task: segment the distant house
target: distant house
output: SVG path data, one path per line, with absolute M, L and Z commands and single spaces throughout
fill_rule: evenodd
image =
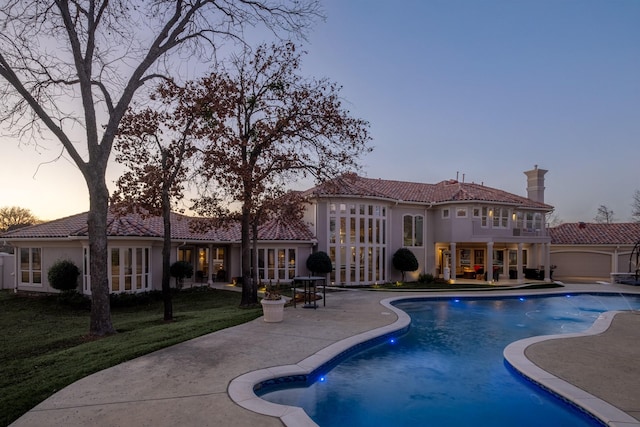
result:
M 555 277 L 589 281 L 598 280 L 610 280 L 610 273 L 622 273 L 635 272 L 636 266 L 636 259 L 631 257 L 634 246 L 640 241 L 640 223 L 613 223 L 609 224 L 580 222 L 562 224 L 549 230 L 551 238 L 551 262 L 557 266 Z
M 365 285 L 400 280 L 402 273 L 392 268 L 391 257 L 400 248 L 409 248 L 419 261 L 419 269 L 407 275 L 406 280 L 416 280 L 419 274 L 428 273 L 454 282 L 460 278 L 487 281 L 509 278 L 523 282 L 526 269 L 535 269 L 540 278 L 551 280 L 552 237 L 545 226 L 545 217 L 554 207 L 544 203 L 544 176 L 547 171 L 536 167 L 527 173 L 526 197 L 480 184 L 448 180 L 432 184 L 366 178 L 353 174 L 346 174 L 303 192 L 308 201 L 302 223 L 288 224 L 273 220 L 259 229 L 257 257 L 260 279 L 287 282 L 296 276 L 308 274 L 305 265 L 308 254 L 319 250 L 329 253 L 334 269 L 329 278 L 334 285 Z M 70 259 L 82 268 L 82 292 L 90 293 L 88 262 L 90 256 L 85 213 L 13 231 L 0 236 L 16 248 L 14 288 L 36 291 L 51 291 L 46 279 L 46 271 L 57 259 Z M 138 292 L 159 288 L 161 271 L 162 218 L 144 219 L 136 216 L 112 217 L 108 220 L 110 284 L 111 292 Z M 201 233 L 190 230 L 188 217 L 173 213 L 172 260 L 185 260 L 192 263 L 196 272 L 192 282 L 229 281 L 240 275 L 241 256 L 239 226 Z M 554 259 L 560 272 L 562 262 Z

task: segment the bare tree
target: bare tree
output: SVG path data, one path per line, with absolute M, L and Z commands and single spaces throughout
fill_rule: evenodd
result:
M 90 272 L 92 303 L 89 334 L 99 336 L 115 333 L 110 314 L 107 261 L 107 218 L 109 193 L 105 178 L 114 139 L 121 120 L 134 97 L 144 84 L 154 78 L 175 76 L 179 63 L 189 58 L 211 59 L 216 47 L 227 37 L 242 38 L 243 27 L 262 24 L 275 31 L 303 31 L 318 14 L 317 0 L 298 1 L 260 0 L 162 0 L 144 1 L 108 0 L 4 0 L 0 11 L 0 88 L 0 96 L 3 100 L 0 121 L 18 137 L 37 140 L 45 134 L 53 135 L 81 172 L 87 184 L 90 204 L 88 223 L 90 246 Z
M 10 207 L 4 207 L 0 208 L 0 232 L 3 232 L 26 226 L 32 225 L 40 222 L 37 217 L 34 216 L 32 212 L 28 209 L 15 206 Z
M 614 222 L 614 212 L 611 210 L 605 205 L 600 205 L 597 211 L 596 217 L 593 219 L 598 223 L 602 223 L 609 224 Z
M 252 222 L 254 233 L 262 219 L 261 208 L 292 182 L 303 177 L 310 176 L 323 180 L 357 168 L 360 157 L 371 151 L 367 122 L 352 116 L 343 106 L 339 94 L 340 86 L 326 79 L 316 80 L 303 77 L 299 72 L 301 57 L 293 43 L 259 47 L 253 52 L 247 50 L 231 61 L 230 71 L 220 71 L 198 81 L 190 89 L 189 97 L 196 106 L 209 105 L 202 112 L 202 138 L 207 141 L 203 149 L 203 163 L 199 175 L 213 183 L 214 196 L 205 199 L 198 207 L 210 213 L 223 201 L 240 203 L 243 288 L 241 306 L 251 306 L 257 303 L 257 283 L 251 279 L 251 261 L 250 242 Z M 219 92 L 214 96 L 208 88 L 213 84 L 230 88 L 226 93 Z M 219 81 L 228 82 L 224 86 Z
M 636 190 L 633 196 L 632 209 L 632 217 L 634 222 L 640 222 L 640 190 Z
M 556 211 L 552 211 L 546 215 L 546 224 L 547 228 L 550 228 L 558 226 L 562 224 L 563 222 Z

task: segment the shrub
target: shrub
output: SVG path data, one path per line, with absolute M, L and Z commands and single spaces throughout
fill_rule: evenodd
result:
M 182 281 L 184 278 L 193 276 L 193 266 L 189 262 L 185 261 L 175 261 L 170 267 L 170 275 L 176 278 L 176 287 L 181 289 Z
M 60 304 L 74 309 L 81 310 L 89 310 L 91 307 L 91 301 L 89 297 L 75 290 L 67 290 L 69 291 L 64 291 L 59 294 L 57 299 Z
M 80 274 L 80 270 L 72 261 L 66 260 L 60 260 L 53 264 L 48 271 L 48 280 L 50 285 L 55 289 L 62 291 L 71 291 L 76 289 L 78 284 L 78 278 Z
M 392 263 L 395 269 L 401 271 L 402 275 L 402 280 L 404 283 L 405 277 L 405 271 L 416 271 L 419 267 L 418 261 L 413 252 L 406 248 L 399 248 L 394 254 L 392 258 Z
M 306 264 L 307 269 L 313 273 L 311 274 L 326 274 L 331 272 L 333 268 L 331 260 L 328 254 L 322 251 L 311 253 L 307 259 Z
M 418 280 L 419 283 L 427 284 L 436 282 L 435 281 L 435 279 L 433 275 L 428 273 L 424 273 L 419 275 Z
M 110 294 L 110 304 L 112 308 L 118 307 L 119 308 L 151 305 L 156 301 L 162 301 L 162 295 L 160 291 L 147 291 L 149 292 L 135 293 L 129 293 L 125 292 L 116 294 Z

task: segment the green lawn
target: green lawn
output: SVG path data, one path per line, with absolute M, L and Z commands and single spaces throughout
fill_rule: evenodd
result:
M 87 375 L 136 357 L 201 335 L 243 323 L 256 318 L 262 314 L 260 309 L 239 309 L 240 293 L 201 288 L 190 290 L 184 290 L 174 296 L 174 314 L 176 322 L 163 323 L 163 306 L 161 301 L 151 299 L 141 306 L 121 308 L 112 307 L 112 319 L 118 334 L 97 340 L 87 340 L 89 324 L 89 311 L 61 305 L 56 296 L 35 296 L 16 295 L 10 291 L 0 291 L 0 426 L 8 425 L 31 408 L 65 386 Z

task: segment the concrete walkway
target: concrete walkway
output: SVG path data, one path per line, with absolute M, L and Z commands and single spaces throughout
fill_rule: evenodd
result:
M 326 307 L 319 306 L 318 310 L 287 307 L 283 323 L 264 323 L 261 317 L 251 322 L 194 339 L 121 364 L 89 376 L 65 388 L 38 405 L 15 422 L 12 426 L 154 426 L 283 426 L 281 418 L 259 414 L 244 408 L 232 400 L 229 394 L 230 384 L 249 373 L 283 365 L 298 366 L 301 361 L 311 360 L 328 347 L 338 349 L 342 341 L 378 328 L 391 327 L 400 318 L 394 311 L 379 302 L 387 298 L 412 295 L 469 296 L 482 294 L 478 292 L 441 292 L 401 293 L 344 290 L 327 294 Z M 590 341 L 598 336 L 565 346 L 560 339 L 538 344 L 531 351 L 531 357 L 545 369 L 561 369 L 569 353 L 575 358 L 570 364 L 590 366 L 598 384 L 610 384 L 600 388 L 598 397 L 636 415 L 638 408 L 616 401 L 617 396 L 638 395 L 639 373 L 635 371 L 634 381 L 620 382 L 610 373 L 610 363 L 593 363 L 593 345 Z M 605 360 L 622 347 L 638 349 L 637 341 L 628 341 L 631 329 L 625 327 L 625 334 L 612 334 L 602 348 L 602 356 Z M 584 290 L 633 292 L 633 287 L 603 285 L 567 285 L 561 292 Z M 558 372 L 558 376 L 577 384 L 582 370 L 576 370 L 569 373 Z M 634 353 L 617 365 L 623 368 L 628 364 L 637 364 L 640 358 Z M 490 295 L 520 294 L 524 291 L 491 291 Z M 527 293 L 548 293 L 556 290 L 529 290 Z M 619 384 L 630 389 L 624 391 Z M 626 323 L 626 315 L 621 322 Z

